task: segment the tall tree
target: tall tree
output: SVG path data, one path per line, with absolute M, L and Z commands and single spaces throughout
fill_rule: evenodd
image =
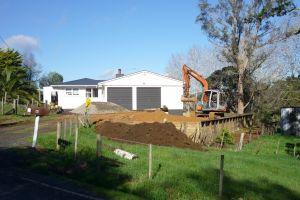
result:
M 219 53 L 217 49 L 218 48 L 207 48 L 201 47 L 194 45 L 196 46 L 191 47 L 186 53 L 176 54 L 174 54 L 170 57 L 168 65 L 166 68 L 166 72 L 168 76 L 181 80 L 182 78 L 182 68 L 183 64 L 185 64 L 199 73 L 205 77 L 207 77 L 213 72 L 216 70 L 221 69 L 226 63 L 223 62 L 219 60 Z M 202 91 L 201 84 L 196 81 L 193 78 L 191 81 L 191 91 L 194 92 L 198 92 Z
M 47 86 L 53 85 L 55 84 L 59 84 L 63 82 L 63 76 L 60 74 L 56 72 L 51 72 L 46 75 L 43 75 L 40 79 L 39 81 L 39 85 L 41 88 Z
M 299 19 L 299 14 L 292 0 L 219 0 L 216 5 L 211 5 L 205 0 L 200 0 L 199 5 L 200 13 L 196 20 L 201 24 L 202 30 L 206 33 L 212 42 L 223 48 L 222 55 L 226 60 L 230 64 L 237 68 L 238 72 L 237 91 L 237 110 L 239 114 L 244 113 L 245 106 L 244 93 L 244 81 L 248 71 L 250 75 L 262 66 L 272 52 L 273 45 L 292 36 L 291 30 L 298 30 L 292 22 L 296 22 L 296 19 Z
M 36 88 L 34 82 L 28 79 L 28 68 L 23 66 L 22 63 L 23 62 L 21 54 L 16 51 L 9 49 L 4 50 L 0 49 L 0 95 L 3 97 L 6 92 L 8 98 L 17 98 L 18 94 L 22 99 L 30 99 L 36 95 Z

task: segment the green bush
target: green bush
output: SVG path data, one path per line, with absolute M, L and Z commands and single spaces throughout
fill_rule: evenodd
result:
M 224 129 L 223 128 L 222 132 L 215 140 L 216 143 L 221 144 L 223 140 L 223 145 L 226 144 L 234 144 L 234 139 L 232 135 L 229 131 L 230 130 Z

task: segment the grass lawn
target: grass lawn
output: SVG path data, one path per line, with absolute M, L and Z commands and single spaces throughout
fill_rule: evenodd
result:
M 21 114 L 15 115 L 14 114 L 8 115 L 1 115 L 0 113 L 0 125 L 4 125 L 13 123 L 13 124 L 22 122 L 26 122 L 33 121 L 35 120 L 35 116 L 29 115 L 19 115 Z M 43 118 L 44 120 L 48 120 L 53 119 L 61 115 L 55 114 L 49 114 L 48 116 L 44 116 Z
M 148 180 L 148 146 L 126 144 L 103 139 L 103 159 L 96 159 L 96 137 L 92 129 L 85 129 L 81 128 L 79 136 L 79 152 L 77 162 L 73 157 L 73 146 L 59 152 L 55 151 L 55 134 L 42 135 L 39 139 L 39 145 L 48 149 L 39 151 L 23 150 L 14 150 L 21 156 L 27 158 L 18 163 L 38 171 L 71 179 L 109 199 L 217 199 L 218 191 L 219 171 L 218 173 L 220 155 L 225 154 L 224 199 L 281 199 L 300 199 L 300 185 L 299 160 L 285 153 L 284 146 L 286 142 L 292 142 L 296 138 L 278 135 L 270 136 L 263 136 L 244 147 L 243 151 L 237 152 L 230 149 L 222 150 L 210 149 L 204 152 L 168 147 L 153 146 L 153 180 Z M 126 160 L 117 156 L 111 151 L 110 147 L 117 147 L 128 151 L 137 154 L 139 158 L 134 160 Z M 278 155 L 274 155 L 279 140 L 280 146 Z M 73 138 L 69 136 L 71 140 L 73 144 Z

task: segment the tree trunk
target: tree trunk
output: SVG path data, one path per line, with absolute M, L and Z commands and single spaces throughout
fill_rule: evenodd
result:
M 238 96 L 237 103 L 237 110 L 238 114 L 243 114 L 244 112 L 244 104 L 243 95 L 244 97 L 243 90 L 243 71 L 241 70 L 239 70 L 238 85 L 238 91 L 237 98 Z

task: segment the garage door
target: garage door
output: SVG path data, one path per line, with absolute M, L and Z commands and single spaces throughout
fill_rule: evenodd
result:
M 126 108 L 131 110 L 132 108 L 132 88 L 130 87 L 108 87 L 107 90 L 107 101 L 120 105 Z
M 152 108 L 160 108 L 161 106 L 161 88 L 159 87 L 137 87 L 137 108 L 138 110 Z

